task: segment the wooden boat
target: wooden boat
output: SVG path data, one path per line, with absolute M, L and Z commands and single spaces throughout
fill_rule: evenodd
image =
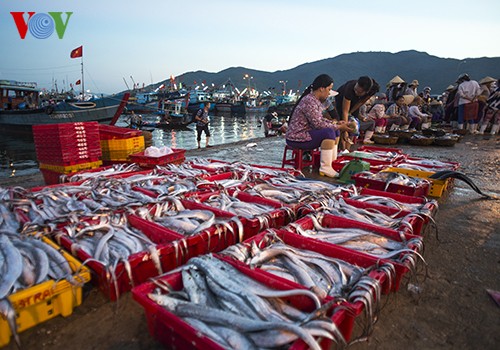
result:
M 0 126 L 25 128 L 40 124 L 52 124 L 68 122 L 85 122 L 92 121 L 105 122 L 113 119 L 117 119 L 122 112 L 130 95 L 129 93 L 99 98 L 93 98 L 83 101 L 74 99 L 62 101 L 58 103 L 43 105 L 39 104 L 39 91 L 36 87 L 36 83 L 24 83 L 2 80 L 0 83 Z

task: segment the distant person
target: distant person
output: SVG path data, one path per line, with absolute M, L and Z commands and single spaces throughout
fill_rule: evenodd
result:
M 497 87 L 495 91 L 491 93 L 487 101 L 486 111 L 485 116 L 483 120 L 483 126 L 484 124 L 488 125 L 490 121 L 492 122 L 491 135 L 494 135 L 498 133 L 500 128 L 500 79 L 496 83 Z
M 429 105 L 430 109 L 429 110 L 429 114 L 431 114 L 432 118 L 432 122 L 441 123 L 442 123 L 444 116 L 444 109 L 443 104 L 442 102 L 435 99 L 433 99 L 430 103 Z
M 481 92 L 478 98 L 479 107 L 478 112 L 478 116 L 477 120 L 481 123 L 481 128 L 480 126 L 479 134 L 483 134 L 489 124 L 482 122 L 485 118 L 487 102 L 489 98 L 495 91 L 495 87 L 496 79 L 488 76 L 479 81 L 480 86 L 481 88 Z
M 398 95 L 395 102 L 389 105 L 386 111 L 387 119 L 387 123 L 386 127 L 390 130 L 398 130 L 396 129 L 404 130 L 408 130 L 411 120 L 408 115 L 408 107 L 406 104 L 406 100 L 404 95 Z
M 198 149 L 202 148 L 201 147 L 201 135 L 204 131 L 206 138 L 206 147 L 209 148 L 213 146 L 209 144 L 210 136 L 211 136 L 209 128 L 209 117 L 208 112 L 209 114 L 210 103 L 206 101 L 203 108 L 200 108 L 196 114 L 195 119 L 196 123 L 197 139 Z
M 141 128 L 143 122 L 142 120 L 142 116 L 137 114 L 136 115 L 134 111 L 131 112 L 130 123 L 130 128 L 135 129 L 140 129 L 140 126 Z
M 387 87 L 386 93 L 388 100 L 389 103 L 392 103 L 396 101 L 397 96 L 406 94 L 405 93 L 406 87 L 406 83 L 401 77 L 397 76 L 395 76 L 388 82 Z
M 306 88 L 294 107 L 290 116 L 288 128 L 286 134 L 286 142 L 288 146 L 298 149 L 309 150 L 321 147 L 320 164 L 319 172 L 321 176 L 335 177 L 339 174 L 332 167 L 332 161 L 337 158 L 337 140 L 340 131 L 349 131 L 350 129 L 345 121 L 335 122 L 324 118 L 323 113 L 325 109 L 325 102 L 329 96 L 333 85 L 333 80 L 328 74 L 321 74 L 314 79 L 313 83 Z
M 430 116 L 427 114 L 422 112 L 420 109 L 423 103 L 423 99 L 418 95 L 412 102 L 408 110 L 408 114 L 411 119 L 410 128 L 411 131 L 426 129 L 430 128 Z
M 264 118 L 263 124 L 264 122 L 264 132 L 266 137 L 271 136 L 271 132 L 273 128 L 273 120 L 277 120 L 278 115 L 276 106 L 270 106 Z
M 481 89 L 477 81 L 471 80 L 468 74 L 463 74 L 459 76 L 457 81 L 458 85 L 457 93 L 458 99 L 458 129 L 463 129 L 465 120 L 469 120 L 469 130 L 473 133 L 477 132 L 477 123 L 473 123 L 477 117 L 478 109 L 478 105 L 476 108 L 472 108 L 471 104 L 477 102 L 477 97 L 481 94 Z
M 378 92 L 380 88 L 378 83 L 373 79 L 367 76 L 363 76 L 355 80 L 351 80 L 345 83 L 337 89 L 338 94 L 335 98 L 335 104 L 341 121 L 347 122 L 351 122 L 355 121 L 359 125 L 358 115 L 359 117 L 359 108 L 369 100 L 374 95 Z M 353 143 L 349 137 L 348 133 L 344 133 L 342 137 L 343 143 L 342 147 L 348 150 Z
M 404 94 L 407 95 L 411 95 L 415 97 L 418 96 L 418 91 L 417 91 L 419 84 L 418 80 L 413 80 L 408 86 L 405 91 Z

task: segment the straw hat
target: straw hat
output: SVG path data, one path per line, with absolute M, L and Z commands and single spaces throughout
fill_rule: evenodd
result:
M 452 90 L 456 87 L 454 85 L 450 85 L 444 90 L 448 91 Z
M 489 76 L 487 76 L 485 77 L 479 81 L 479 83 L 480 85 L 485 84 L 491 83 L 496 81 L 497 80 Z
M 402 78 L 397 75 L 393 77 L 389 82 L 390 85 L 403 83 L 405 82 Z
M 431 105 L 440 105 L 443 103 L 440 101 L 436 100 L 432 100 L 430 104 Z
M 406 105 L 410 105 L 413 101 L 415 97 L 416 96 L 410 95 L 404 95 L 404 100 Z
M 411 86 L 419 86 L 419 84 L 418 80 L 414 79 L 416 80 L 414 80 L 408 85 Z

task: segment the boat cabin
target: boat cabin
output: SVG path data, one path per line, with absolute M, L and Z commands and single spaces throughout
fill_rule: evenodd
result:
M 19 82 L 10 80 L 0 80 L 0 110 L 11 110 L 34 109 L 38 108 L 39 98 L 39 91 L 36 87 L 36 83 Z

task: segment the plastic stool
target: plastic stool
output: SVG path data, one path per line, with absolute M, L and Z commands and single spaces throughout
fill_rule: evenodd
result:
M 311 166 L 314 167 L 319 167 L 320 153 L 319 149 L 314 149 L 308 150 L 298 149 L 292 148 L 287 145 L 285 145 L 282 162 L 282 169 L 287 165 L 291 165 L 296 169 L 300 171 L 305 167 Z M 303 158 L 305 150 L 311 153 L 311 160 L 304 160 Z M 291 158 L 287 158 L 288 154 L 288 151 L 292 151 Z

